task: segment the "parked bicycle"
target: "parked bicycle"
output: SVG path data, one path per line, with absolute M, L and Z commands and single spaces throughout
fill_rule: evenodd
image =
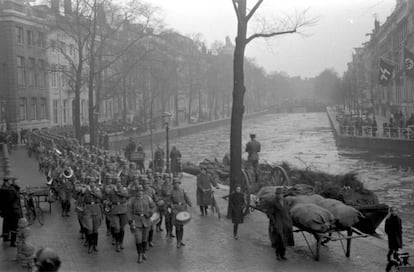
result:
M 24 211 L 24 216 L 28 221 L 29 225 L 32 225 L 36 219 L 39 223 L 40 225 L 44 225 L 44 214 L 42 209 L 41 209 L 39 197 L 34 194 L 34 193 L 30 191 L 26 191 L 26 192 L 21 193 L 23 197 L 24 201 L 24 206 L 23 213 Z

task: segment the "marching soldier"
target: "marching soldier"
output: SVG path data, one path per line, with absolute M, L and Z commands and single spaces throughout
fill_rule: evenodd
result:
M 211 185 L 212 185 L 217 188 L 218 188 L 218 186 L 211 175 L 207 173 L 207 169 L 205 165 L 201 165 L 200 168 L 201 172 L 200 173 L 197 177 L 197 203 L 200 207 L 201 214 L 202 216 L 207 215 L 207 212 L 208 206 L 212 205 L 213 201 L 212 194 L 212 190 Z
M 128 222 L 127 210 L 128 190 L 124 187 L 118 182 L 113 192 L 109 196 L 111 204 L 111 225 L 113 232 L 112 234 L 114 239 L 116 248 L 116 252 L 120 252 L 121 249 L 123 249 L 124 227 Z
M 58 194 L 61 201 L 62 213 L 62 217 L 69 216 L 71 205 L 72 193 L 74 189 L 74 186 L 71 180 L 73 173 L 72 169 L 69 168 L 64 170 L 62 174 L 60 183 L 58 186 Z
M 102 194 L 99 188 L 95 184 L 94 182 L 91 182 L 83 197 L 84 207 L 84 211 L 82 219 L 82 223 L 86 231 L 86 240 L 88 244 L 88 253 L 92 253 L 92 251 L 97 252 L 98 234 L 98 230 L 101 224 L 102 220 L 102 210 L 101 206 Z
M 158 196 L 156 195 L 156 191 L 150 186 L 150 182 L 145 176 L 143 179 L 144 193 L 147 194 L 156 204 L 158 201 Z M 148 244 L 146 244 L 150 247 L 153 247 L 153 242 L 152 244 L 153 238 L 154 228 L 154 224 L 151 224 L 149 231 L 148 238 Z
M 165 174 L 164 177 L 164 182 L 162 186 L 161 187 L 161 192 L 160 196 L 163 201 L 163 205 L 161 211 L 161 216 L 164 216 L 165 220 L 166 236 L 167 238 L 171 237 L 175 237 L 172 232 L 173 232 L 172 210 L 171 207 L 171 193 L 173 186 L 171 182 L 171 177 L 169 174 Z
M 173 181 L 173 188 L 171 192 L 170 203 L 171 201 L 172 215 L 172 219 L 173 223 L 175 226 L 176 230 L 177 248 L 179 248 L 186 245 L 182 242 L 184 231 L 184 225 L 176 219 L 176 216 L 179 212 L 184 211 L 187 209 L 187 205 L 191 207 L 192 205 L 185 191 L 181 188 L 180 187 L 181 182 L 178 178 L 174 178 Z
M 155 205 L 152 199 L 146 194 L 145 194 L 143 186 L 138 184 L 137 188 L 138 192 L 137 196 L 130 200 L 129 209 L 129 222 L 131 233 L 133 233 L 135 237 L 135 242 L 138 255 L 138 263 L 141 263 L 143 260 L 147 260 L 146 253 L 149 229 L 152 226 L 151 217 L 155 210 Z

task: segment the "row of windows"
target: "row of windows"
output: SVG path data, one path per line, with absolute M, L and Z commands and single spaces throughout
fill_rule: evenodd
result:
M 16 59 L 17 78 L 17 82 L 19 86 L 29 86 L 46 87 L 46 61 L 39 59 L 38 61 L 34 58 L 28 58 L 26 61 L 26 58 L 22 56 L 17 56 Z
M 75 56 L 75 46 L 72 44 L 67 44 L 64 42 L 51 39 L 50 42 L 50 48 L 52 52 L 60 52 L 65 55 L 68 54 L 72 57 Z
M 26 61 L 26 58 L 22 56 L 16 56 L 17 82 L 19 86 L 38 87 L 45 87 L 46 85 L 47 74 L 46 63 L 44 60 L 37 60 L 34 58 L 28 58 Z M 67 73 L 69 71 L 66 66 L 62 65 L 51 65 L 51 69 L 49 77 L 50 83 L 52 88 L 61 87 L 66 87 L 67 85 L 68 77 Z
M 73 100 L 66 99 L 62 101 L 62 104 L 60 104 L 58 99 L 56 99 L 52 101 L 52 122 L 56 124 L 58 123 L 69 124 L 71 123 L 71 109 L 73 104 Z M 81 119 L 82 123 L 86 123 L 88 116 L 88 109 L 87 100 L 83 99 L 81 101 Z
M 34 97 L 30 98 L 19 98 L 19 119 L 20 121 L 31 120 L 40 120 L 47 119 L 47 99 L 45 98 L 39 98 Z
M 17 26 L 15 28 L 16 43 L 19 44 L 24 44 L 26 40 L 28 46 L 35 46 L 43 48 L 45 47 L 45 38 L 44 33 L 40 31 L 26 30 L 26 36 L 23 27 Z

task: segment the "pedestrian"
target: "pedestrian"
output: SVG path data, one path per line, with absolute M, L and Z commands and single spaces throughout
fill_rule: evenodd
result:
M 241 191 L 241 187 L 237 185 L 235 190 L 231 195 L 230 193 L 229 202 L 230 215 L 232 220 L 233 226 L 233 233 L 234 239 L 238 240 L 238 225 L 243 223 L 244 216 L 243 212 L 246 207 L 246 201 L 244 195 Z
M 402 249 L 402 228 L 401 219 L 398 215 L 396 207 L 391 207 L 389 211 L 389 215 L 388 215 L 386 220 L 385 221 L 385 231 L 388 237 L 388 246 L 389 250 L 387 254 L 387 258 L 388 262 L 391 262 L 391 258 L 393 254 L 395 254 L 401 247 Z
M 191 207 L 192 205 L 190 200 L 186 192 L 180 187 L 181 181 L 177 178 L 173 178 L 173 188 L 171 192 L 171 196 L 170 200 L 172 212 L 172 221 L 176 228 L 176 232 L 177 248 L 179 248 L 186 245 L 182 242 L 184 233 L 184 227 L 183 223 L 176 220 L 176 216 L 179 212 L 187 210 L 187 206 Z
M 246 145 L 245 152 L 249 153 L 248 154 L 248 160 L 251 164 L 253 167 L 256 176 L 257 178 L 257 171 L 259 159 L 259 155 L 258 154 L 261 150 L 261 146 L 259 142 L 256 139 L 256 134 L 252 134 L 254 133 L 250 134 L 250 139 L 251 139 Z
M 152 199 L 145 193 L 142 185 L 138 185 L 137 190 L 138 192 L 136 196 L 131 199 L 129 206 L 129 222 L 131 233 L 133 233 L 135 237 L 136 248 L 138 255 L 138 263 L 142 263 L 143 260 L 147 260 L 146 252 L 149 230 L 152 224 L 151 217 L 155 211 L 155 205 Z
M 135 142 L 131 136 L 129 139 L 129 142 L 125 149 L 125 156 L 130 162 L 131 160 L 131 155 L 136 151 L 136 147 L 137 147 Z
M 1 200 L 0 211 L 1 215 L 3 218 L 3 230 L 2 234 L 4 242 L 10 241 L 10 246 L 16 247 L 16 240 L 18 224 L 18 220 L 22 217 L 21 210 L 20 192 L 20 188 L 18 180 L 13 177 L 7 176 L 3 178 L 4 183 L 0 189 L 0 202 Z
M 141 174 L 144 174 L 145 172 L 145 154 L 142 143 L 139 143 L 137 147 L 137 154 L 136 161 L 137 167 Z
M 286 246 L 294 246 L 294 240 L 292 226 L 292 220 L 289 213 L 287 203 L 284 201 L 281 188 L 277 188 L 274 200 L 268 206 L 266 210 L 267 215 L 269 219 L 269 234 L 271 239 L 272 245 L 275 250 L 277 260 L 286 260 L 285 254 Z
M 164 159 L 165 155 L 164 151 L 159 144 L 158 146 L 157 144 L 157 148 L 154 154 L 154 171 L 157 172 L 163 172 L 164 164 Z
M 201 163 L 200 168 L 200 173 L 197 177 L 197 189 L 196 193 L 197 199 L 197 204 L 200 208 L 201 216 L 207 215 L 208 214 L 207 210 L 209 206 L 213 204 L 212 188 L 211 185 L 212 185 L 218 189 L 218 186 L 213 177 L 208 173 L 207 174 L 207 169 L 205 165 Z
M 172 146 L 172 149 L 170 153 L 171 165 L 171 171 L 173 175 L 174 176 L 176 177 L 180 171 L 180 166 L 181 158 L 182 156 L 180 152 L 176 147 L 177 146 Z
M 56 272 L 59 270 L 61 263 L 60 259 L 58 255 L 53 249 L 49 248 L 43 248 L 39 250 L 38 250 L 36 254 L 35 261 L 35 265 L 37 269 L 38 272 Z

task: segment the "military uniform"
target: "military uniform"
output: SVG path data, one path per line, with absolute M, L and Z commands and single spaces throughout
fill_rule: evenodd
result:
M 138 263 L 142 262 L 142 260 L 146 258 L 145 254 L 147 245 L 149 230 L 152 224 L 151 219 L 150 219 L 156 208 L 154 203 L 152 199 L 147 194 L 139 193 L 138 195 L 130 200 L 129 208 L 129 212 L 131 232 L 134 233 L 137 252 L 138 254 Z M 142 188 L 138 189 L 142 191 Z
M 124 228 L 128 221 L 127 210 L 127 205 L 128 193 L 126 188 L 120 188 L 115 191 L 109 195 L 109 199 L 111 204 L 111 225 L 113 232 L 112 234 L 115 241 L 116 251 L 118 252 L 124 247 L 122 246 L 124 235 Z
M 69 215 L 71 204 L 72 195 L 74 188 L 74 186 L 71 180 L 63 177 L 58 186 L 58 194 L 61 202 L 62 212 L 62 217 L 66 216 L 70 216 Z
M 215 187 L 219 186 L 217 185 L 212 176 L 207 173 L 200 173 L 197 177 L 197 190 L 196 194 L 197 198 L 197 203 L 200 207 L 201 215 L 207 215 L 207 212 L 208 206 L 212 205 L 213 201 L 212 195 L 212 191 L 211 184 Z M 205 167 L 204 170 L 206 170 Z
M 91 190 L 93 191 L 87 190 L 83 196 L 83 200 L 84 210 L 82 218 L 82 224 L 86 231 L 86 239 L 88 243 L 89 248 L 88 252 L 91 254 L 92 250 L 97 251 L 98 234 L 98 230 L 102 222 L 102 208 L 101 204 L 102 194 L 96 189 Z
M 165 220 L 166 236 L 169 237 L 175 237 L 172 233 L 173 227 L 172 217 L 171 200 L 171 192 L 173 188 L 173 187 L 170 181 L 165 181 L 161 187 L 160 196 L 161 200 L 164 202 L 162 206 L 160 204 L 159 211 L 160 209 L 160 214 L 164 216 Z
M 176 230 L 177 248 L 178 248 L 185 245 L 182 241 L 184 232 L 184 225 L 178 221 L 176 220 L 176 216 L 179 212 L 184 211 L 187 209 L 187 205 L 190 206 L 192 205 L 186 193 L 183 189 L 178 187 L 179 188 L 173 188 L 171 192 L 170 200 L 172 212 L 172 222 L 175 226 Z M 174 185 L 175 183 L 179 183 L 181 182 L 174 178 Z

